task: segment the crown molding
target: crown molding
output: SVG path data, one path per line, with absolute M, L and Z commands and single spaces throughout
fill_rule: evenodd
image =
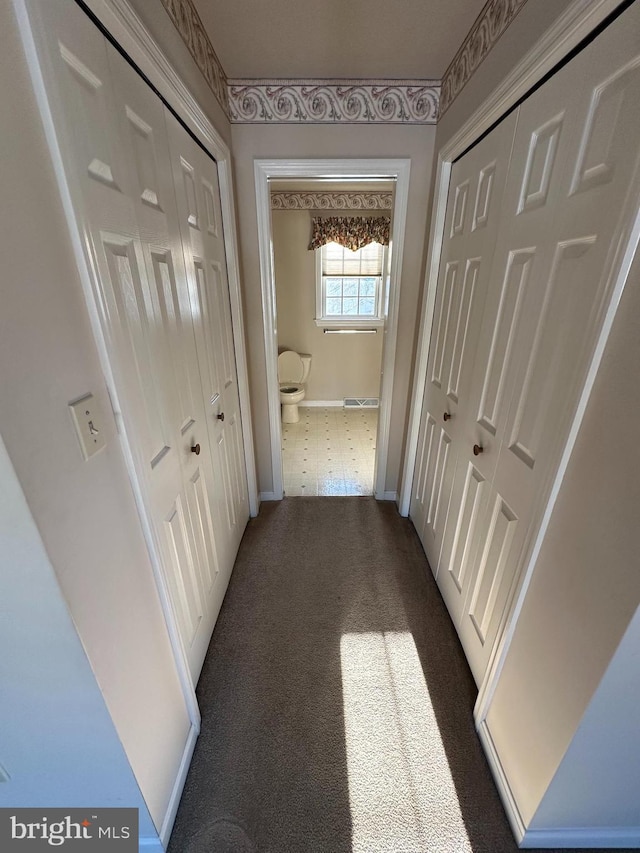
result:
M 378 192 L 372 191 L 350 192 L 315 191 L 271 191 L 271 209 L 276 210 L 380 210 L 392 209 L 393 192 Z
M 226 115 L 230 118 L 227 78 L 221 63 L 216 54 L 192 0 L 160 0 L 186 45 L 200 71 L 204 76 Z
M 246 79 L 248 80 L 228 80 L 231 121 L 235 123 L 358 124 L 384 123 L 389 124 L 435 124 L 437 119 L 440 87 L 438 80 L 284 80 Z
M 528 0 L 488 0 L 444 74 L 441 85 L 440 108 L 440 117 L 444 114 L 498 40 Z

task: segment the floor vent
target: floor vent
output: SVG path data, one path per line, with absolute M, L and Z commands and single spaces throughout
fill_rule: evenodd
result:
M 344 398 L 344 408 L 379 408 L 379 398 Z

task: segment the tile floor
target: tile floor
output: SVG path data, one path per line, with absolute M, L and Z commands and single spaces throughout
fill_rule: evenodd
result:
M 308 407 L 300 407 L 300 421 L 295 424 L 282 424 L 282 452 L 285 495 L 290 496 L 313 495 L 368 495 L 373 493 L 373 483 L 378 409 L 355 409 Z

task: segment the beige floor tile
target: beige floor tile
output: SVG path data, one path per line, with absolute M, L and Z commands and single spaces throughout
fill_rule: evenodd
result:
M 322 494 L 320 495 L 371 494 L 373 490 L 373 477 L 375 457 L 375 438 L 377 426 L 377 410 L 349 410 L 326 408 L 310 407 L 302 410 L 299 423 L 284 425 L 282 434 L 284 485 L 286 494 L 290 496 Z
M 318 490 L 318 495 L 329 496 L 346 496 L 346 488 L 344 479 L 340 478 L 336 479 L 330 478 L 323 478 L 319 477 L 317 486 Z

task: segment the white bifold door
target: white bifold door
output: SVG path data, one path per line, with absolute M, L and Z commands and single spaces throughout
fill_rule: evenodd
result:
M 638 215 L 640 112 L 640 45 L 637 38 L 640 8 L 635 4 L 453 166 L 448 201 L 410 513 L 476 679 L 481 682 L 525 560 L 540 523 L 607 312 L 624 249 Z
M 249 514 L 231 317 L 216 165 L 183 128 L 144 81 L 73 2 L 50 0 L 30 6 L 48 98 L 77 218 L 92 269 L 93 305 L 112 374 L 113 404 L 132 453 L 143 506 L 161 562 L 163 581 L 194 684 L 198 677 Z

